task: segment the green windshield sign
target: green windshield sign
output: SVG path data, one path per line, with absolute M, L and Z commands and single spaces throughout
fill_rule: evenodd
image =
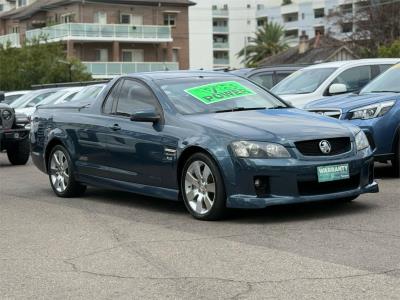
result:
M 250 95 L 255 95 L 256 93 L 248 88 L 239 83 L 235 81 L 227 81 L 225 82 L 221 82 L 209 84 L 191 88 L 185 90 L 185 92 L 197 99 L 206 104 L 211 104 L 227 100 Z

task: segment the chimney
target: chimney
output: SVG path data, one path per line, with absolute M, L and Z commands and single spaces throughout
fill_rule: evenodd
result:
M 300 36 L 299 43 L 299 54 L 304 54 L 309 48 L 309 38 L 305 31 L 302 31 L 302 35 Z

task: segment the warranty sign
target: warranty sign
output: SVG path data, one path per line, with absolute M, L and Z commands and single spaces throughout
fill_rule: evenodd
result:
M 185 92 L 197 99 L 206 104 L 211 104 L 227 100 L 250 95 L 255 95 L 256 93 L 248 88 L 239 83 L 235 81 L 227 81 L 225 82 L 221 82 L 209 84 L 191 88 L 185 90 Z

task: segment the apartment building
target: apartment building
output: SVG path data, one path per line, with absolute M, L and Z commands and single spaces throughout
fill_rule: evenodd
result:
M 248 42 L 249 38 L 253 37 L 258 27 L 269 21 L 279 23 L 284 27 L 286 42 L 291 46 L 296 46 L 299 42 L 300 36 L 307 35 L 310 39 L 315 37 L 317 33 L 326 34 L 338 39 L 344 39 L 356 29 L 351 22 L 342 26 L 337 25 L 334 19 L 327 17 L 339 9 L 350 16 L 357 11 L 357 5 L 364 0 L 200 0 L 198 4 L 189 9 L 189 29 L 191 38 L 190 43 L 190 68 L 204 68 L 208 69 L 224 67 L 239 68 L 244 66 L 237 54 Z
M 15 8 L 15 4 L 16 0 L 0 0 L 0 13 L 11 10 L 11 9 Z
M 38 0 L 28 5 L 0 14 L 0 43 L 11 42 L 13 46 L 18 47 L 23 39 L 29 41 L 42 37 L 46 37 L 47 42 L 63 42 L 68 56 L 79 58 L 87 67 L 94 77 L 105 78 L 128 73 L 144 71 L 188 69 L 189 62 L 188 7 L 195 4 L 187 0 L 116 0 L 112 1 L 102 0 L 91 1 L 79 0 Z

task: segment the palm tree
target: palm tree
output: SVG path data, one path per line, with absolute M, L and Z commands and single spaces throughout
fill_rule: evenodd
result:
M 250 44 L 245 46 L 237 55 L 243 58 L 242 62 L 246 64 L 249 67 L 253 67 L 257 65 L 260 61 L 269 56 L 277 54 L 289 48 L 284 39 L 284 27 L 277 23 L 271 22 L 267 22 L 264 26 L 258 29 L 256 33 L 254 38 L 249 39 Z

